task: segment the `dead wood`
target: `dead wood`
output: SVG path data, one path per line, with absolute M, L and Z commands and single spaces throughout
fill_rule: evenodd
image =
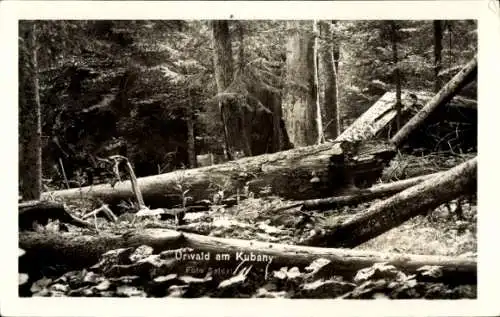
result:
M 398 146 L 414 131 L 423 123 L 436 108 L 446 103 L 458 93 L 461 89 L 475 78 L 477 77 L 477 57 L 475 57 L 465 65 L 460 72 L 455 75 L 418 113 L 414 116 L 392 137 L 391 141 L 397 146 Z
M 148 205 L 165 208 L 182 206 L 182 192 L 189 188 L 187 195 L 194 201 L 210 199 L 215 192 L 223 191 L 226 198 L 246 188 L 256 196 L 273 194 L 290 199 L 305 199 L 331 196 L 338 189 L 346 186 L 347 174 L 376 173 L 369 178 L 372 180 L 379 176 L 386 162 L 394 156 L 395 150 L 393 146 L 382 140 L 371 140 L 355 146 L 358 151 L 346 158 L 339 143 L 328 143 L 246 158 L 222 164 L 192 169 L 180 170 L 164 174 L 145 177 L 137 179 L 137 186 L 143 194 L 144 200 Z M 118 203 L 134 196 L 129 180 L 116 183 L 114 187 L 109 184 L 96 185 L 77 189 L 61 190 L 43 194 L 64 199 L 78 199 L 82 197 L 97 199 L 109 204 Z
M 306 245 L 340 247 L 354 247 L 375 237 L 403 223 L 411 218 L 433 209 L 440 205 L 466 193 L 477 191 L 477 157 L 459 165 L 447 171 L 441 173 L 440 177 L 432 177 L 399 193 L 371 206 L 368 210 L 347 220 L 324 233 L 317 234 L 302 243 Z
M 111 234 L 69 236 L 69 234 L 57 234 L 29 232 L 20 233 L 18 246 L 27 252 L 22 259 L 34 263 L 47 266 L 56 263 L 69 269 L 81 269 L 97 263 L 102 254 L 112 249 L 134 247 L 145 245 L 153 247 L 155 253 L 182 248 L 191 248 L 193 253 L 205 253 L 210 255 L 210 259 L 203 261 L 196 261 L 196 265 L 204 266 L 236 268 L 241 263 L 244 256 L 255 256 L 246 261 L 247 265 L 252 265 L 257 269 L 278 269 L 284 266 L 291 267 L 296 266 L 302 269 L 316 259 L 325 258 L 331 261 L 327 269 L 332 274 L 352 278 L 359 269 L 367 267 L 378 262 L 386 262 L 408 272 L 414 272 L 419 268 L 425 265 L 441 266 L 443 273 L 441 281 L 476 283 L 476 269 L 477 265 L 475 259 L 451 257 L 387 253 L 354 250 L 321 248 L 280 244 L 236 239 L 227 239 L 188 233 L 183 233 L 165 229 L 145 229 L 145 230 L 130 232 L 123 235 Z M 230 259 L 223 261 L 216 261 L 216 254 L 228 254 Z M 183 266 L 183 260 L 178 260 L 178 265 Z

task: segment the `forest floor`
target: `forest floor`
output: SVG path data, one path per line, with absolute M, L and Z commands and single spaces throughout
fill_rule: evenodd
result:
M 311 264 L 309 272 L 301 272 L 296 268 L 283 268 L 279 271 L 275 271 L 265 278 L 254 269 L 249 275 L 252 266 L 237 269 L 222 280 L 207 274 L 152 274 L 147 282 L 124 269 L 122 276 L 107 276 L 98 265 L 79 271 L 69 272 L 59 277 L 45 277 L 32 283 L 25 283 L 20 289 L 20 293 L 26 296 L 99 296 L 246 297 L 325 298 L 476 298 L 476 285 L 445 285 L 441 283 L 420 282 L 415 275 L 408 275 L 389 265 L 377 264 L 361 272 L 351 281 L 346 281 L 336 275 L 326 278 L 313 275 L 325 263 L 319 259 Z M 276 197 L 246 199 L 231 207 L 213 206 L 207 211 L 185 213 L 183 226 L 176 226 L 173 218 L 162 220 L 158 217 L 145 217 L 133 222 L 133 213 L 123 213 L 116 222 L 112 223 L 100 217 L 90 218 L 100 232 L 124 233 L 131 230 L 140 230 L 146 228 L 167 228 L 217 237 L 232 238 L 289 244 L 297 244 L 313 234 L 336 223 L 339 218 L 346 218 L 365 210 L 377 200 L 355 206 L 345 207 L 324 212 L 302 212 L 299 207 L 277 212 L 276 210 L 291 203 Z M 464 197 L 452 201 L 413 219 L 357 247 L 357 249 L 384 252 L 475 257 L 477 250 L 477 203 L 474 198 Z M 401 155 L 385 171 L 381 180 L 387 181 L 422 174 L 422 168 L 428 173 L 446 169 L 468 159 L 470 155 L 464 155 L 444 158 L 440 156 L 417 157 Z M 69 203 L 67 208 L 76 216 L 80 216 L 99 206 L 89 200 Z M 131 251 L 133 257 L 144 260 L 154 256 L 150 247 L 144 246 Z M 69 232 L 76 235 L 85 233 L 89 230 L 68 226 Z M 58 227 L 50 223 L 45 227 L 37 230 L 57 231 Z M 103 262 L 109 261 L 109 255 L 101 257 Z M 118 257 L 111 264 L 120 266 L 124 263 L 114 262 Z M 435 268 L 428 268 L 427 273 L 432 272 Z M 456 212 L 461 209 L 463 218 Z

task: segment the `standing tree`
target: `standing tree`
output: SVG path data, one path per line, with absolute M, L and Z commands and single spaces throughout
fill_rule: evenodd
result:
M 227 93 L 227 98 L 223 98 L 219 102 L 221 117 L 224 129 L 227 156 L 229 160 L 235 159 L 235 151 L 241 151 L 247 156 L 251 155 L 251 149 L 247 132 L 247 125 L 245 119 L 243 110 L 236 94 L 231 93 Z M 216 21 L 211 21 L 213 34 L 214 52 L 214 65 L 218 94 L 224 96 L 227 89 L 233 84 L 234 74 L 232 50 L 228 21 Z
M 313 50 L 314 80 L 314 84 L 313 89 L 315 98 L 316 114 L 317 141 L 319 145 L 324 139 L 323 125 L 322 116 L 322 107 L 320 101 L 320 90 L 319 67 L 319 55 L 320 41 L 319 43 L 320 32 L 318 22 L 316 20 L 312 22 L 313 24 L 313 33 L 314 39 Z
M 41 114 L 39 94 L 36 37 L 36 26 L 34 22 L 28 21 L 21 21 L 19 25 L 20 36 L 19 39 L 19 107 L 19 146 L 20 150 L 19 165 L 19 176 L 21 184 L 21 195 L 24 200 L 34 200 L 40 198 L 42 185 L 41 181 L 42 177 L 41 146 Z
M 440 90 L 441 86 L 440 78 L 439 77 L 439 73 L 441 69 L 442 57 L 441 55 L 442 51 L 442 42 L 443 36 L 442 21 L 438 20 L 433 20 L 434 38 L 434 91 L 437 92 Z
M 232 51 L 229 32 L 228 21 L 212 21 L 211 24 L 213 33 L 214 55 L 214 67 L 218 93 L 223 93 L 226 88 L 230 85 L 233 77 L 233 64 Z M 224 131 L 225 145 L 228 160 L 232 160 L 234 156 L 233 150 L 230 138 L 228 123 L 231 113 L 229 103 L 220 101 L 219 104 L 219 108 Z
M 338 46 L 334 41 L 332 27 L 333 22 L 331 23 L 322 20 L 319 25 L 319 31 L 321 40 L 320 43 L 318 68 L 319 66 L 319 82 L 320 88 L 319 90 L 321 103 L 325 120 L 325 133 L 329 138 L 334 139 L 338 136 L 339 132 L 338 96 L 337 74 L 338 76 L 338 61 L 339 53 Z
M 396 122 L 396 130 L 398 131 L 401 126 L 400 117 L 401 119 L 401 110 L 402 106 L 401 99 L 401 79 L 399 67 L 398 62 L 399 64 L 398 51 L 398 26 L 395 20 L 389 21 L 390 27 L 391 40 L 392 52 L 393 76 L 394 82 L 396 86 L 396 104 L 395 106 L 397 111 Z
M 295 146 L 303 146 L 315 144 L 318 137 L 318 133 L 316 124 L 316 110 L 314 84 L 314 52 L 313 47 L 314 41 L 310 29 L 303 30 L 304 26 L 302 22 L 298 21 L 290 21 L 288 24 L 288 36 L 286 48 L 286 79 L 283 103 L 283 117 L 290 141 Z
M 341 106 L 340 108 L 339 85 L 339 72 L 340 50 L 340 43 L 337 38 L 337 34 L 332 33 L 334 42 L 333 41 L 333 46 L 334 78 L 334 82 L 333 86 L 336 92 L 332 95 L 336 98 L 332 104 L 331 112 L 335 117 L 332 119 L 335 124 L 335 130 L 332 126 L 331 132 L 335 132 L 335 139 L 341 133 L 340 116 L 340 112 Z M 336 24 L 336 21 L 332 21 L 332 26 Z

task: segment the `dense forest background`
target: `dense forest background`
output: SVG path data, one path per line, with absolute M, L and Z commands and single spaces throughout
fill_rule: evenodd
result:
M 36 29 L 37 68 L 41 111 L 43 178 L 62 185 L 62 165 L 66 174 L 77 186 L 96 182 L 101 159 L 113 154 L 123 154 L 133 163 L 137 176 L 151 175 L 204 164 L 202 155 L 210 154 L 210 163 L 319 143 L 334 138 L 387 91 L 415 90 L 436 91 L 454 75 L 477 52 L 477 21 L 175 21 L 171 20 L 151 21 L 58 21 L 21 21 L 20 28 L 31 23 Z M 461 93 L 470 98 L 476 98 L 476 87 L 466 87 Z M 21 35 L 20 53 L 26 49 Z

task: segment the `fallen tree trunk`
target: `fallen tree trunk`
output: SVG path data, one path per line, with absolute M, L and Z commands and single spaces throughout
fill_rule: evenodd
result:
M 58 220 L 61 222 L 68 223 L 79 227 L 88 228 L 93 228 L 92 225 L 68 213 L 63 204 L 49 201 L 30 201 L 19 203 L 18 209 L 19 215 L 19 223 L 18 225 L 20 230 L 33 230 L 33 223 L 37 223 L 41 225 L 46 225 L 49 220 Z
M 335 177 L 343 174 L 344 161 L 349 165 L 348 170 L 358 172 L 375 167 L 381 171 L 386 162 L 393 157 L 395 150 L 394 146 L 385 141 L 375 140 L 364 142 L 361 146 L 357 146 L 363 153 L 363 158 L 343 160 L 343 151 L 339 143 L 328 143 L 246 158 L 217 165 L 185 170 L 180 170 L 169 173 L 139 178 L 137 182 L 145 200 L 150 206 L 171 207 L 177 205 L 182 205 L 182 191 L 190 189 L 186 196 L 191 196 L 193 202 L 209 198 L 217 191 L 223 190 L 226 197 L 237 192 L 242 192 L 246 185 L 257 197 L 261 191 L 291 199 L 299 199 L 331 196 L 335 189 L 345 185 L 342 177 Z M 65 199 L 94 198 L 109 204 L 117 203 L 133 196 L 130 181 L 123 181 L 112 185 L 106 184 L 44 193 L 42 197 L 49 196 Z M 342 165 L 337 162 L 332 166 L 332 157 L 341 157 Z
M 415 130 L 419 127 L 422 123 L 436 108 L 452 99 L 458 92 L 474 78 L 477 76 L 477 57 L 475 57 L 465 65 L 463 69 L 450 80 L 417 114 L 413 117 L 392 137 L 391 142 L 398 146 Z
M 396 103 L 396 92 L 388 91 L 365 112 L 360 116 L 340 135 L 336 139 L 336 141 L 347 140 L 364 140 L 369 139 L 381 134 L 397 116 L 397 111 L 394 106 Z M 477 101 L 460 96 L 455 96 L 446 104 L 450 113 L 460 112 L 466 109 L 477 110 Z M 425 104 L 433 98 L 435 94 L 425 91 L 403 90 L 401 95 L 408 96 L 415 93 L 419 102 Z M 406 110 L 404 107 L 402 110 Z
M 332 209 L 343 206 L 355 205 L 375 199 L 395 194 L 403 190 L 435 177 L 440 177 L 442 173 L 435 173 L 433 174 L 425 175 L 389 183 L 384 183 L 375 185 L 367 189 L 360 190 L 349 195 L 318 199 L 306 200 L 302 202 L 302 210 L 325 210 Z
M 318 246 L 341 247 L 354 247 L 371 239 L 403 223 L 411 218 L 433 209 L 444 203 L 464 194 L 477 190 L 477 157 L 455 167 L 445 172 L 440 173 L 440 177 L 434 177 L 424 181 L 370 207 L 366 212 L 356 215 L 325 233 L 318 234 L 306 240 L 301 244 Z
M 477 265 L 475 259 L 419 255 L 380 253 L 376 252 L 353 250 L 319 248 L 234 239 L 227 239 L 173 231 L 164 229 L 147 229 L 122 235 L 104 234 L 97 236 L 81 235 L 68 237 L 63 234 L 45 234 L 30 232 L 19 234 L 19 247 L 27 252 L 20 260 L 25 261 L 32 266 L 20 267 L 21 271 L 26 268 L 33 269 L 33 263 L 46 266 L 63 265 L 70 269 L 82 269 L 98 262 L 102 254 L 110 250 L 145 245 L 151 246 L 155 253 L 182 248 L 192 248 L 191 254 L 209 254 L 209 258 L 196 262 L 197 266 L 227 267 L 233 270 L 246 258 L 246 264 L 253 265 L 254 269 L 278 269 L 285 266 L 290 267 L 296 266 L 302 269 L 316 259 L 325 258 L 331 261 L 329 268 L 331 273 L 349 278 L 353 277 L 359 269 L 368 267 L 377 262 L 386 262 L 408 272 L 414 272 L 419 268 L 425 265 L 434 265 L 442 267 L 443 272 L 442 281 L 470 283 L 476 283 Z M 217 260 L 216 256 L 223 254 L 230 255 L 223 261 Z M 178 260 L 178 265 L 182 266 L 182 260 Z

